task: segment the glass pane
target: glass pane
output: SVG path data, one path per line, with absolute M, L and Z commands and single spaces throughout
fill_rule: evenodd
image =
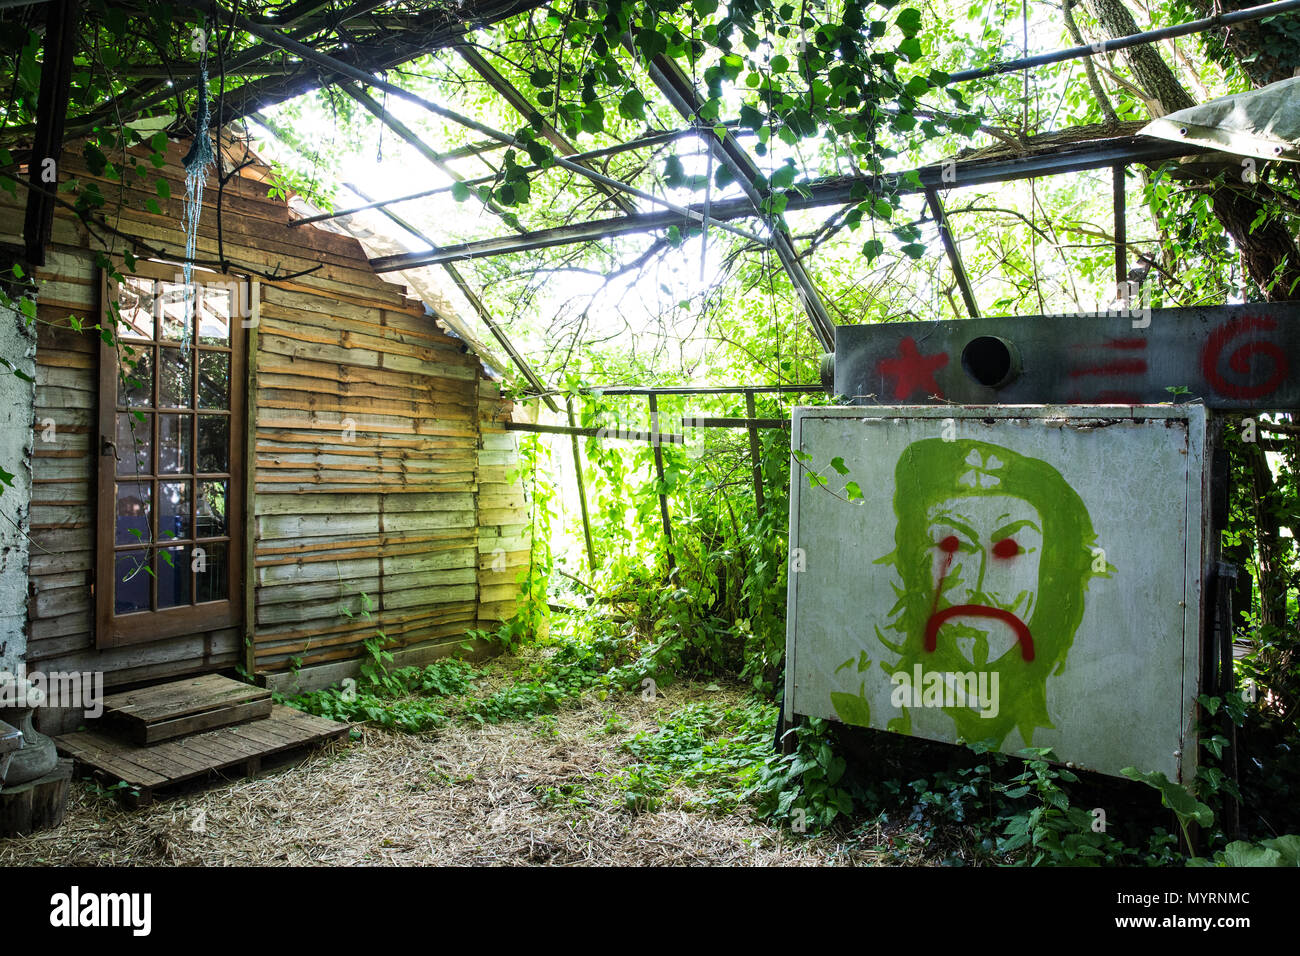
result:
M 198 440 L 199 464 L 198 469 L 200 473 L 229 472 L 229 417 L 222 415 L 200 415 L 198 421 Z
M 197 504 L 197 529 L 196 538 L 222 536 L 227 535 L 227 524 L 226 520 L 227 508 L 228 483 L 224 481 L 202 481 L 200 485 L 199 498 Z
M 150 610 L 150 590 L 152 578 L 148 568 L 148 551 L 119 552 L 115 554 L 115 613 L 122 614 Z
M 209 542 L 196 548 L 194 565 L 196 570 L 196 602 L 224 600 L 228 599 L 228 566 L 227 562 L 228 544 L 224 542 Z
M 159 482 L 158 521 L 158 541 L 162 542 L 190 538 L 191 506 L 191 482 Z
M 159 373 L 159 407 L 192 407 L 192 397 L 193 351 L 170 348 L 161 348 L 160 353 L 162 362 Z
M 204 408 L 228 408 L 230 364 L 230 353 L 222 352 L 201 351 L 199 361 L 198 405 Z
M 159 428 L 158 473 L 163 474 L 187 473 L 190 471 L 192 444 L 191 428 L 193 415 L 159 415 Z
M 118 407 L 147 407 L 152 405 L 153 391 L 153 348 L 133 346 L 124 343 L 119 346 L 119 385 Z
M 230 285 L 208 283 L 204 287 L 200 302 L 199 325 L 199 344 L 227 346 L 230 344 L 230 322 L 234 300 L 233 291 Z
M 160 282 L 161 294 L 160 338 L 175 341 L 183 341 L 188 307 L 185 284 L 178 282 Z
M 152 538 L 150 523 L 150 503 L 152 487 L 151 482 L 127 482 L 116 484 L 116 519 L 115 544 L 120 545 L 151 542 Z
M 150 339 L 154 338 L 154 321 L 155 303 L 154 282 L 149 279 L 134 277 L 126 277 L 119 287 L 118 301 L 120 317 L 117 326 L 117 334 L 121 337 L 132 337 Z
M 191 604 L 191 586 L 192 580 L 190 546 L 159 549 L 157 553 L 156 573 L 158 580 L 158 609 Z
M 152 414 L 146 413 L 118 412 L 116 428 L 117 471 L 118 475 L 150 475 L 152 467 Z M 143 415 L 144 421 L 136 419 L 137 414 Z

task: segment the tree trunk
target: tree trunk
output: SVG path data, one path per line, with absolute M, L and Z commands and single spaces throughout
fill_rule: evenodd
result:
M 1244 183 L 1215 186 L 1209 196 L 1216 216 L 1242 253 L 1243 262 L 1249 276 L 1263 291 L 1268 301 L 1300 300 L 1300 248 L 1280 217 L 1269 215 L 1252 231 L 1251 225 L 1260 217 L 1262 203 L 1245 191 L 1249 186 Z M 1122 55 L 1142 90 L 1158 104 L 1162 115 L 1195 105 L 1194 100 L 1177 79 L 1154 45 L 1146 44 L 1123 49 Z M 1089 7 L 1100 23 L 1104 35 L 1117 38 L 1141 32 L 1130 12 L 1121 0 L 1089 0 Z M 1258 192 L 1266 188 L 1259 184 L 1254 187 Z

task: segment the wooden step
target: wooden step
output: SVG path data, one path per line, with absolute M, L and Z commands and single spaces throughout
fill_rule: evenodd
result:
M 276 704 L 269 717 L 250 723 L 223 727 L 151 745 L 138 745 L 97 730 L 80 731 L 54 738 L 60 754 L 74 758 L 79 768 L 90 771 L 109 783 L 126 783 L 122 797 L 131 806 L 141 806 L 185 783 L 211 780 L 216 773 L 229 779 L 250 776 L 258 772 L 269 757 L 291 758 L 318 744 L 346 736 L 351 727 Z
M 111 731 L 122 733 L 132 742 L 140 745 L 153 744 L 190 734 L 268 717 L 273 709 L 271 691 L 214 674 L 200 676 L 105 696 L 103 719 Z

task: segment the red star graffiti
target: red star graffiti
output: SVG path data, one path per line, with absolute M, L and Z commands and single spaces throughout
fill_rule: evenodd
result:
M 947 353 L 942 352 L 926 356 L 921 355 L 913 338 L 909 336 L 901 339 L 898 357 L 880 360 L 876 369 L 880 375 L 895 380 L 893 399 L 898 400 L 909 399 L 918 388 L 926 395 L 944 396 L 933 376 L 937 370 L 947 365 L 949 359 Z

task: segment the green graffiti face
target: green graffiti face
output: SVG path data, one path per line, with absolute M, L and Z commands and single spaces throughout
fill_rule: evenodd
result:
M 1007 495 L 963 495 L 935 504 L 927 514 L 925 540 L 931 541 L 931 594 L 939 599 L 934 603 L 935 614 L 951 608 L 969 608 L 969 614 L 954 613 L 941 628 L 943 641 L 952 642 L 965 664 L 962 670 L 981 669 L 1006 657 L 1034 657 L 1032 635 L 1027 642 L 1008 617 L 994 618 L 983 615 L 979 609 L 999 609 L 1023 622 L 1030 621 L 1036 603 L 1042 544 L 1042 515 L 1026 500 Z M 936 630 L 934 642 L 937 653 L 940 633 Z
M 897 520 L 894 551 L 875 562 L 894 567 L 896 601 L 885 629 L 876 628 L 878 642 L 898 659 L 878 665 L 889 675 L 914 675 L 918 663 L 923 673 L 984 673 L 999 695 L 994 715 L 983 716 L 976 700 L 942 708 L 954 722 L 957 735 L 971 741 L 995 738 L 999 745 L 1014 726 L 1028 745 L 1036 728 L 1052 726 L 1047 709 L 1047 678 L 1061 673 L 1082 617 L 1089 578 L 1109 571 L 1095 567 L 1095 534 L 1084 502 L 1051 465 L 988 442 L 926 439 L 907 446 L 896 465 L 894 507 Z M 863 723 L 866 700 L 851 695 L 832 694 L 833 705 L 846 722 Z M 905 706 L 887 724 L 892 731 L 910 732 L 911 713 Z

